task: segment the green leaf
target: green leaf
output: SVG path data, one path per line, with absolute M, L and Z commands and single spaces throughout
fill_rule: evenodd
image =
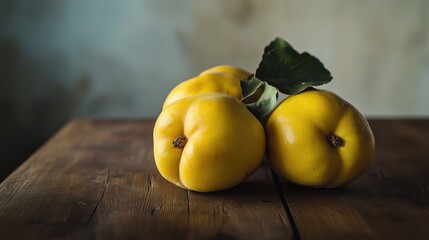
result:
M 257 95 L 258 90 L 260 90 L 263 84 L 265 83 L 256 78 L 252 77 L 252 78 L 246 81 L 247 80 L 241 80 L 240 83 L 242 91 L 243 99 L 241 100 L 245 103 L 251 101 L 252 97 L 253 96 Z
M 241 84 L 243 95 L 242 101 L 248 109 L 256 118 L 261 119 L 266 115 L 270 113 L 275 107 L 277 103 L 278 95 L 278 90 L 274 87 L 265 82 L 264 82 L 254 77 L 247 81 L 242 80 Z
M 321 85 L 329 82 L 332 78 L 331 74 L 317 58 L 306 52 L 302 53 L 298 53 L 288 42 L 280 38 L 277 38 L 264 48 L 264 53 L 255 75 L 258 78 L 277 88 L 280 92 L 291 95 L 302 91 L 309 87 Z

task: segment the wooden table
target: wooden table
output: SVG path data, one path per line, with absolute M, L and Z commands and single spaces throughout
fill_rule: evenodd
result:
M 247 181 L 228 191 L 205 194 L 183 190 L 165 181 L 158 172 L 154 163 L 152 147 L 152 132 L 154 120 L 100 120 L 89 119 L 71 121 L 58 133 L 5 180 L 0 186 L 0 239 L 203 239 L 209 238 L 220 239 L 429 239 L 429 120 L 370 120 L 377 142 L 376 158 L 369 171 L 353 183 L 339 189 L 310 189 L 283 183 L 264 165 Z

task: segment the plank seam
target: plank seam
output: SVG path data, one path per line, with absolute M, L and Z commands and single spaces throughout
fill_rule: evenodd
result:
M 191 228 L 190 225 L 191 227 L 190 211 L 190 205 L 189 194 L 190 190 L 186 189 L 188 190 L 184 190 L 186 191 L 187 207 L 187 236 L 188 239 L 192 237 L 190 237 L 191 232 Z
M 273 179 L 278 193 L 282 203 L 284 209 L 289 219 L 293 233 L 293 238 L 297 240 L 301 240 L 301 239 L 297 226 L 290 208 L 287 202 L 286 196 L 285 195 L 283 191 L 283 184 L 280 180 L 276 173 L 275 174 L 272 170 L 271 173 Z

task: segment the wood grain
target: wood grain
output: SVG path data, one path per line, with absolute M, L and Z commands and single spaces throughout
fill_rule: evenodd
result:
M 207 238 L 220 239 L 293 239 L 292 229 L 267 165 L 262 167 L 246 182 L 230 190 L 216 193 L 202 194 L 181 189 L 169 183 L 162 178 L 156 169 L 153 158 L 152 145 L 152 131 L 154 122 L 149 120 L 87 120 L 74 120 L 68 124 L 45 145 L 5 180 L 0 186 L 0 237 L 6 239 L 53 239 L 203 239 Z
M 344 187 L 336 189 L 312 189 L 300 187 L 289 184 L 283 184 L 283 193 L 289 209 L 301 239 L 429 239 L 429 120 L 373 120 L 369 121 L 376 139 L 376 155 L 375 160 L 367 173 L 354 182 Z
M 2 239 L 141 239 L 293 239 L 429 239 L 429 207 L 429 120 L 370 120 L 377 141 L 376 160 L 367 173 L 353 183 L 339 189 L 310 189 L 274 181 L 266 164 L 243 184 L 227 191 L 205 194 L 183 190 L 167 182 L 159 175 L 154 164 L 152 148 L 152 137 L 153 120 L 93 120 L 73 120 L 12 174 L 0 186 L 0 235 Z M 280 199 L 275 183 L 280 190 Z

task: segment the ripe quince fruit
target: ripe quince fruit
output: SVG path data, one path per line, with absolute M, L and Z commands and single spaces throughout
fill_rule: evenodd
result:
M 239 100 L 243 98 L 241 89 L 240 85 L 240 81 L 245 79 L 251 74 L 246 71 L 236 67 L 225 65 L 221 65 L 206 70 L 201 73 L 197 76 L 183 82 L 178 85 L 169 93 L 164 102 L 163 107 L 164 108 L 174 102 L 182 98 L 196 95 L 206 93 L 222 93 L 230 95 L 235 98 Z
M 157 168 L 163 177 L 172 183 L 182 188 L 202 192 L 211 192 L 231 188 L 245 180 L 248 176 L 256 170 L 263 160 L 265 151 L 265 134 L 262 124 L 245 108 L 244 104 L 238 101 L 229 95 L 216 93 L 191 96 L 181 99 L 172 103 L 161 112 L 156 121 L 153 134 L 154 146 L 154 155 Z
M 356 108 L 334 93 L 324 90 L 311 89 L 288 97 L 277 106 L 268 119 L 266 124 L 267 150 L 268 159 L 275 172 L 292 182 L 300 185 L 316 187 L 326 187 L 331 188 L 343 185 L 359 177 L 368 167 L 374 157 L 375 147 L 375 140 L 369 124 Z

